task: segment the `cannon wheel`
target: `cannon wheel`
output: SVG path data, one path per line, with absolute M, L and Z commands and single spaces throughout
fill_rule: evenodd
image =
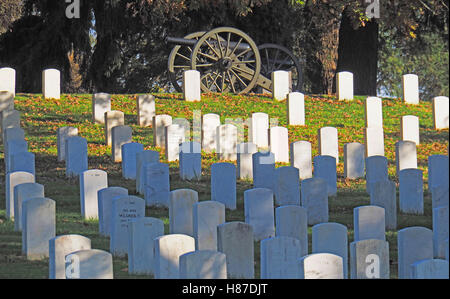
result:
M 271 73 L 275 71 L 280 70 L 291 72 L 292 84 L 292 91 L 301 91 L 302 87 L 302 73 L 299 61 L 295 55 L 286 48 L 282 46 L 268 43 L 258 46 L 261 58 L 261 74 L 267 78 L 271 78 Z
M 182 91 L 182 82 L 183 72 L 191 69 L 191 63 L 190 59 L 193 47 L 177 45 L 172 50 L 169 56 L 168 63 L 168 75 L 171 82 L 176 90 L 181 93 Z M 205 31 L 201 31 L 186 35 L 184 38 L 187 39 L 193 39 L 197 40 L 205 34 Z
M 212 30 L 206 33 L 199 39 L 192 52 L 191 59 L 191 69 L 199 71 L 201 78 L 201 87 L 203 92 L 223 92 L 244 93 L 250 92 L 257 82 L 261 67 L 261 58 L 257 47 L 254 41 L 245 33 L 237 29 L 229 27 L 221 27 Z M 247 55 L 251 55 L 252 59 L 247 59 Z

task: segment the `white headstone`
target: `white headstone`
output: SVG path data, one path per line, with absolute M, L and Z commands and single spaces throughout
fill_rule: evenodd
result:
M 353 213 L 354 235 L 354 240 L 358 241 L 370 239 L 386 240 L 385 233 L 385 209 L 381 207 L 368 205 L 370 206 L 361 206 L 353 209 Z
M 268 148 L 269 144 L 268 132 L 269 128 L 269 115 L 261 112 L 256 112 L 258 113 L 253 113 L 248 126 L 248 141 L 256 144 L 260 148 Z
M 161 236 L 154 239 L 155 279 L 180 279 L 179 263 L 180 257 L 181 256 L 186 253 L 195 251 L 195 241 L 193 237 L 181 234 L 168 234 L 170 235 Z
M 424 212 L 423 185 L 423 171 L 419 169 L 405 169 L 399 172 L 399 206 L 400 212 L 410 214 L 422 215 Z
M 104 113 L 105 135 L 105 143 L 108 147 L 112 145 L 112 128 L 116 126 L 121 126 L 125 125 L 125 116 L 123 112 L 121 111 L 117 111 L 113 110 L 115 111 L 107 111 Z
M 165 140 L 165 127 L 171 125 L 172 123 L 172 117 L 169 115 L 156 115 L 153 119 L 152 125 L 153 133 L 153 145 L 159 147 L 164 148 L 166 143 Z
M 217 146 L 216 142 L 217 138 L 217 127 L 220 126 L 220 115 L 216 114 L 206 114 L 202 116 L 202 149 L 206 152 L 218 151 L 217 150 Z
M 439 97 L 435 97 L 433 100 L 433 118 L 434 128 L 435 130 L 448 129 L 449 127 L 449 99 L 450 98 L 441 96 Z
M 334 254 L 328 253 L 318 253 L 305 256 L 300 259 L 299 266 L 299 279 L 344 279 L 343 259 L 339 256 Z
M 253 174 L 252 155 L 257 152 L 257 148 L 256 144 L 252 143 L 241 143 L 237 145 L 237 176 L 241 179 L 253 179 Z
M 365 102 L 365 127 L 368 128 L 376 127 L 381 128 L 383 127 L 383 121 L 382 102 L 381 98 L 375 97 L 368 97 Z
M 132 139 L 132 128 L 129 126 L 117 126 L 113 127 L 111 132 L 112 138 L 112 157 L 114 162 L 119 163 L 117 162 L 122 162 L 122 145 L 126 144 L 127 143 L 131 143 Z
M 92 95 L 92 102 L 93 122 L 95 123 L 104 124 L 105 116 L 105 112 L 110 111 L 111 111 L 111 95 L 106 93 L 97 93 Z
M 411 279 L 412 277 L 411 265 L 414 263 L 419 261 L 433 258 L 433 233 L 430 229 L 423 227 L 419 227 L 409 227 L 399 230 L 397 235 L 398 257 L 398 279 Z
M 289 73 L 286 71 L 275 71 L 271 73 L 272 87 L 273 90 L 272 95 L 274 100 L 280 101 L 285 100 L 287 96 L 289 93 Z
M 251 189 L 244 192 L 244 202 L 245 222 L 249 224 L 253 227 L 253 232 L 254 240 L 258 241 L 275 236 L 274 201 L 273 190 L 261 188 L 254 188 L 256 189 Z
M 337 73 L 336 78 L 336 95 L 338 100 L 353 100 L 354 96 L 353 75 L 351 72 L 344 71 L 346 72 L 341 72 Z
M 184 100 L 188 102 L 192 102 L 201 101 L 201 89 L 200 72 L 195 70 L 188 70 L 183 72 L 183 96 Z
M 305 111 L 304 94 L 298 92 L 288 93 L 287 104 L 287 117 L 288 125 L 304 126 L 305 124 Z
M 303 256 L 308 254 L 308 234 L 307 213 L 306 209 L 303 207 L 292 205 L 287 205 L 275 209 L 276 221 L 276 226 L 275 224 L 276 231 L 275 233 L 278 238 L 282 236 L 294 238 L 300 241 L 300 247 L 299 251 L 302 257 Z
M 44 198 L 44 186 L 40 184 L 34 183 L 25 183 L 14 186 L 14 225 L 15 231 L 22 231 L 22 204 L 25 200 L 33 198 Z
M 137 98 L 136 102 L 137 106 L 137 117 L 138 125 L 142 127 L 147 127 L 152 125 L 152 121 L 154 116 L 156 115 L 155 110 L 156 112 L 155 103 L 155 98 L 154 96 L 149 94 L 144 94 L 146 95 L 138 95 Z
M 113 279 L 113 262 L 112 255 L 108 252 L 102 250 L 94 249 L 90 249 L 84 250 L 77 251 L 66 256 L 66 279 Z
M 419 83 L 418 76 L 414 74 L 406 74 L 408 75 L 403 75 L 402 79 L 403 97 L 403 101 L 407 104 L 412 104 L 416 105 L 419 104 Z
M 194 235 L 193 222 L 193 205 L 198 202 L 198 192 L 190 189 L 180 189 L 171 191 L 170 195 L 169 210 L 169 228 L 171 234 L 182 234 L 192 236 Z
M 86 139 L 78 136 L 74 136 L 66 138 L 65 149 L 66 171 L 66 177 L 72 178 L 73 177 L 77 177 L 84 171 L 88 169 L 88 154 L 87 143 Z
M 382 181 L 377 181 L 371 185 L 370 190 L 370 204 L 381 207 L 385 209 L 385 219 L 386 229 L 391 230 L 397 230 L 397 213 L 396 186 L 395 182 L 388 180 Z
M 384 131 L 382 127 L 370 127 L 364 129 L 364 136 L 366 152 L 366 157 L 377 156 L 383 156 L 385 155 L 384 144 Z
M 226 160 L 237 161 L 237 127 L 231 124 L 224 124 L 226 125 L 221 125 L 216 128 L 217 140 L 217 151 L 219 160 Z
M 10 219 L 14 219 L 14 189 L 17 185 L 25 183 L 35 183 L 35 178 L 33 174 L 27 172 L 23 172 L 19 171 L 20 172 L 14 172 L 6 174 L 5 185 L 6 213 L 6 217 Z
M 344 177 L 351 179 L 356 179 L 364 177 L 365 173 L 365 150 L 364 145 L 356 142 L 346 143 L 344 146 Z
M 270 128 L 269 132 L 270 140 L 270 150 L 275 156 L 275 162 L 289 163 L 289 143 L 288 128 L 275 126 Z
M 110 236 L 111 230 L 111 223 L 112 203 L 113 199 L 119 197 L 123 197 L 128 196 L 128 190 L 124 188 L 120 187 L 108 187 L 103 189 L 102 189 L 97 192 L 98 196 L 98 207 L 99 229 L 99 233 L 104 236 Z
M 301 180 L 312 178 L 312 160 L 311 143 L 307 141 L 298 141 L 290 144 L 290 158 L 291 166 L 295 167 L 299 169 L 299 175 Z
M 319 151 L 319 155 L 323 155 L 322 156 L 326 155 L 334 157 L 336 160 L 336 166 L 339 162 L 339 153 L 338 136 L 338 132 L 337 128 L 331 127 L 324 127 L 318 130 Z
M 108 187 L 108 175 L 105 171 L 96 169 L 86 170 L 80 174 L 80 196 L 81 214 L 84 219 L 98 219 L 98 191 Z
M 193 204 L 193 235 L 195 239 L 196 245 L 196 250 L 217 250 L 217 226 L 225 222 L 225 205 L 219 202 L 213 201 L 204 201 Z
M 69 235 L 61 235 L 50 239 L 49 244 L 49 279 L 66 279 L 66 274 L 65 269 L 66 259 L 65 261 L 66 256 L 74 252 L 82 250 L 87 250 L 91 249 L 91 241 L 90 239 L 80 235 L 71 234 Z
M 405 169 L 409 169 L 411 168 L 416 169 L 418 165 L 417 162 L 417 146 L 415 142 L 411 141 L 399 141 L 395 143 L 396 153 L 396 171 L 398 177 L 400 172 L 400 171 Z
M 43 71 L 42 76 L 42 91 L 44 98 L 49 99 L 60 99 L 61 87 L 61 75 L 59 70 L 53 69 L 47 69 Z
M 173 124 L 165 127 L 165 154 L 168 161 L 171 162 L 179 160 L 179 154 L 180 146 L 185 140 L 185 136 L 186 132 L 184 127 L 178 124 Z
M 57 129 L 57 143 L 58 161 L 65 161 L 65 144 L 66 140 L 68 137 L 77 136 L 78 134 L 78 128 L 70 127 L 62 127 Z
M 55 237 L 56 229 L 56 204 L 54 200 L 47 198 L 33 198 L 24 201 L 22 204 L 22 253 L 26 256 L 28 260 L 40 260 L 49 257 L 49 240 Z
M 404 141 L 410 141 L 415 142 L 417 146 L 418 145 L 420 144 L 419 121 L 419 117 L 411 115 L 405 115 L 407 116 L 402 116 L 401 121 L 401 139 Z
M 126 143 L 122 145 L 122 177 L 126 179 L 131 179 L 136 180 L 137 168 L 137 154 L 144 151 L 144 145 L 139 143 L 133 142 L 129 142 L 131 143 Z
M 180 256 L 179 263 L 180 279 L 226 279 L 227 277 L 226 258 L 225 254 L 216 251 L 210 250 L 198 250 L 194 252 L 189 252 L 184 254 Z
M 251 225 L 241 222 L 227 222 L 218 226 L 217 230 L 218 238 L 218 251 L 224 253 L 226 256 L 227 270 L 227 277 L 231 279 L 254 279 L 254 244 L 253 229 Z
M 365 239 L 367 240 L 357 241 L 350 243 L 350 269 L 351 279 L 390 279 L 389 243 L 386 241 L 375 239 Z
M 11 93 L 15 96 L 16 71 L 12 68 L 6 67 L 2 68 L 0 68 L 0 91 L 7 91 Z

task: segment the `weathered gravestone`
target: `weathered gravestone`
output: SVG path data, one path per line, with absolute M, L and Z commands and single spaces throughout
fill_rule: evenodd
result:
M 273 190 L 275 178 L 275 158 L 273 153 L 269 152 L 259 152 L 252 155 L 253 179 L 253 188 L 265 188 Z
M 305 208 L 299 206 L 293 205 L 287 205 L 275 209 L 275 218 L 276 220 L 275 229 L 276 227 L 275 234 L 278 237 L 289 237 L 297 239 L 300 241 L 300 247 L 299 251 L 302 257 L 308 254 L 308 233 L 307 216 L 307 212 Z
M 44 198 L 44 186 L 40 184 L 34 183 L 22 183 L 24 184 L 19 184 L 14 187 L 14 227 L 15 231 L 22 231 L 22 204 L 25 200 L 33 198 Z
M 408 75 L 403 75 L 402 80 L 403 97 L 403 101 L 407 104 L 412 104 L 416 105 L 419 104 L 419 85 L 418 76 L 414 74 L 406 74 Z
M 144 184 L 145 180 L 144 179 L 143 165 L 147 163 L 159 163 L 160 161 L 159 151 L 145 150 L 136 154 L 136 191 L 141 194 L 145 194 Z
M 269 115 L 261 112 L 256 112 L 258 113 L 253 113 L 248 125 L 248 141 L 256 144 L 258 148 L 268 148 L 269 144 L 268 134 L 269 126 Z
M 221 125 L 216 128 L 217 140 L 217 158 L 220 160 L 226 160 L 237 161 L 237 127 L 231 124 L 224 124 L 226 125 Z
M 364 145 L 356 142 L 351 143 L 344 144 L 344 177 L 351 179 L 357 179 L 365 176 L 365 150 Z
M 401 121 L 401 137 L 402 141 L 411 141 L 416 143 L 416 146 L 420 144 L 419 122 L 419 117 L 411 115 L 405 115 L 407 116 L 402 116 Z
M 42 72 L 42 93 L 44 98 L 47 99 L 60 99 L 61 87 L 61 75 L 59 70 L 53 69 L 47 69 Z
M 225 205 L 219 202 L 211 201 L 204 201 L 193 204 L 193 237 L 195 238 L 196 248 L 198 250 L 217 250 L 217 226 L 225 222 Z
M 275 200 L 276 204 L 281 206 L 286 205 L 300 205 L 300 188 L 299 171 L 297 168 L 289 166 L 283 166 L 285 167 L 280 167 L 275 170 L 275 182 L 274 186 Z
M 365 159 L 366 171 L 366 190 L 370 195 L 370 191 L 373 184 L 378 181 L 383 181 L 388 180 L 388 161 L 386 157 L 382 156 L 372 156 Z
M 16 73 L 15 69 L 7 67 L 3 67 L 5 68 L 0 68 L 0 91 L 7 91 L 14 95 L 15 97 L 15 89 Z
M 86 170 L 80 174 L 80 196 L 81 214 L 84 219 L 98 219 L 98 196 L 97 192 L 102 189 L 108 187 L 108 174 L 104 171 L 96 169 Z
M 312 253 L 330 253 L 335 254 L 342 257 L 343 266 L 344 270 L 344 278 L 348 278 L 348 246 L 347 227 L 341 224 L 337 223 L 323 223 L 312 226 Z
M 105 136 L 105 143 L 108 147 L 112 145 L 112 128 L 118 126 L 124 126 L 125 124 L 125 116 L 123 112 L 121 111 L 117 111 L 113 110 L 115 111 L 106 111 L 104 114 L 104 118 L 105 130 L 104 128 Z
M 49 257 L 49 240 L 55 237 L 56 229 L 56 204 L 54 200 L 47 198 L 34 198 L 25 200 L 22 204 L 22 252 L 28 260 L 40 260 Z
M 179 148 L 179 167 L 180 175 L 181 179 L 186 180 L 200 180 L 202 171 L 201 164 L 201 144 L 197 142 L 183 142 Z
M 111 222 L 112 202 L 115 198 L 120 197 L 124 197 L 128 196 L 128 190 L 124 188 L 120 187 L 107 187 L 97 191 L 98 203 L 98 209 L 99 229 L 99 233 L 104 236 L 110 236 L 111 228 Z
M 254 279 L 254 244 L 253 229 L 251 225 L 241 222 L 227 222 L 217 226 L 218 246 L 217 244 L 218 250 L 226 255 L 227 271 L 227 277 L 231 279 Z
M 129 143 L 132 141 L 132 128 L 128 126 L 117 126 L 113 127 L 111 132 L 112 138 L 112 157 L 114 162 L 122 162 L 122 145 Z
M 237 145 L 237 176 L 241 179 L 253 179 L 253 172 L 252 155 L 257 152 L 257 148 L 256 144 L 252 143 L 241 143 Z
M 155 270 L 154 243 L 153 239 L 164 235 L 164 224 L 162 220 L 150 217 L 140 217 L 142 218 L 133 219 L 128 222 L 128 274 L 138 274 L 155 275 Z
M 289 93 L 289 85 L 290 80 L 289 76 L 289 72 L 280 70 L 279 71 L 275 71 L 271 73 L 272 86 L 273 92 L 272 91 L 272 96 L 276 101 L 280 101 L 285 100 L 287 96 Z
M 427 259 L 429 260 L 424 260 L 416 262 L 411 265 L 412 279 L 449 279 L 449 262 L 444 260 L 438 259 Z
M 447 97 L 439 96 L 441 97 L 437 97 L 433 98 L 433 118 L 434 128 L 435 130 L 448 129 L 449 127 L 449 98 Z
M 375 239 L 367 239 L 365 240 L 357 241 L 350 243 L 350 275 L 351 279 L 390 279 L 389 247 L 389 243 L 383 240 Z
M 301 204 L 307 211 L 308 225 L 314 225 L 320 223 L 328 222 L 329 217 L 328 208 L 328 200 L 327 185 L 326 181 L 320 178 L 310 178 L 302 181 L 301 186 Z
M 318 130 L 319 150 L 319 155 L 323 156 L 328 155 L 326 156 L 331 156 L 335 158 L 335 164 L 337 165 L 339 162 L 339 155 L 338 136 L 338 132 L 337 128 L 331 127 L 323 127 Z
M 343 262 L 342 257 L 329 253 L 317 253 L 305 256 L 301 258 L 298 265 L 299 269 L 299 279 L 344 279 L 344 273 Z
M 397 176 L 399 176 L 399 172 L 404 169 L 411 169 L 409 168 L 416 169 L 417 167 L 417 156 L 416 143 L 411 141 L 399 141 L 395 144 L 396 148 L 396 170 Z
M 419 169 L 402 169 L 399 174 L 399 204 L 400 212 L 410 214 L 415 214 L 422 215 L 424 212 L 423 187 L 423 171 Z
M 288 129 L 284 127 L 275 126 L 270 128 L 269 132 L 270 146 L 270 151 L 274 154 L 275 158 L 275 162 L 289 163 L 289 144 Z
M 156 114 L 155 102 L 155 98 L 154 96 L 149 94 L 144 94 L 146 95 L 138 95 L 136 100 L 137 108 L 137 122 L 139 126 L 143 127 L 147 127 L 152 125 L 152 122 L 153 118 Z
M 304 94 L 303 94 L 299 92 L 293 92 L 288 94 L 287 99 L 287 117 L 288 125 L 295 125 L 304 126 L 305 124 L 305 111 Z
M 302 257 L 302 245 L 300 240 L 290 237 L 282 236 L 278 237 L 268 238 L 261 241 L 260 248 L 261 279 L 294 279 L 298 278 L 299 274 L 298 260 Z
M 384 132 L 383 127 L 369 127 L 364 129 L 364 137 L 365 145 L 366 159 L 367 157 L 378 156 L 383 156 L 385 155 L 384 144 Z
M 66 177 L 70 178 L 77 177 L 83 172 L 88 169 L 88 156 L 87 143 L 86 139 L 78 136 L 74 136 L 66 138 L 65 149 L 66 173 Z
M 435 258 L 440 258 L 444 259 L 446 256 L 446 250 L 445 243 L 449 238 L 449 206 L 438 207 L 433 209 L 433 214 L 432 218 L 433 226 L 433 249 Z
M 147 206 L 156 206 L 169 207 L 170 195 L 170 187 L 169 168 L 168 164 L 156 162 L 158 163 L 146 163 L 143 168 L 142 173 L 144 174 L 142 178 L 145 199 Z
M 376 97 L 368 97 L 365 102 L 365 128 L 378 127 L 382 129 L 383 125 L 382 100 L 380 98 Z
M 161 236 L 154 239 L 154 248 L 155 270 L 155 279 L 179 279 L 180 277 L 179 261 L 181 256 L 186 253 L 195 251 L 195 241 L 193 237 L 181 234 L 168 234 L 170 235 Z
M 152 121 L 153 137 L 153 145 L 159 147 L 164 148 L 165 146 L 165 127 L 171 125 L 172 123 L 172 118 L 170 115 L 166 115 L 162 114 L 164 115 L 158 115 L 154 116 Z
M 375 206 L 362 206 L 354 208 L 353 212 L 354 236 L 354 241 L 360 241 L 364 240 L 371 239 L 385 240 L 385 209 L 381 207 Z
M 198 251 L 190 252 L 186 253 L 180 256 L 179 263 L 180 279 L 226 279 L 227 277 L 226 257 L 223 253 L 211 250 L 196 250 Z
M 315 156 L 314 159 L 314 178 L 321 178 L 327 182 L 327 188 L 328 196 L 337 196 L 337 175 L 335 158 L 332 156 Z
M 198 202 L 198 192 L 190 189 L 179 189 L 170 192 L 169 211 L 169 229 L 171 234 L 182 234 L 190 236 L 194 236 L 193 225 L 193 205 Z
M 107 111 L 111 111 L 111 95 L 106 93 L 97 93 L 92 95 L 92 104 L 93 122 L 95 123 L 104 124 L 105 120 L 105 114 Z
M 228 163 L 214 163 L 211 167 L 211 200 L 219 202 L 225 205 L 226 209 L 235 210 L 236 208 L 236 168 L 234 164 Z
M 67 138 L 78 135 L 78 128 L 70 127 L 62 127 L 57 129 L 57 146 L 58 160 L 59 162 L 64 161 L 65 161 L 66 158 L 65 153 L 66 152 L 65 147 Z
M 9 152 L 10 160 L 11 163 L 9 171 L 12 172 L 22 171 L 32 173 L 34 176 L 35 172 L 35 154 L 30 152 L 18 152 L 20 153 Z
M 301 180 L 312 178 L 312 162 L 311 143 L 307 141 L 298 141 L 290 144 L 290 158 L 291 166 L 295 167 L 299 169 L 299 175 Z
M 397 215 L 396 192 L 396 186 L 395 182 L 388 180 L 383 181 L 378 181 L 373 184 L 370 191 L 370 204 L 381 207 L 385 209 L 385 226 L 387 230 L 397 230 Z
M 188 70 L 183 72 L 183 85 L 182 83 L 183 91 L 183 96 L 184 100 L 188 102 L 192 102 L 201 101 L 201 87 L 200 72 L 195 70 Z
M 254 240 L 258 241 L 275 236 L 274 205 L 273 191 L 269 189 L 259 188 L 251 189 L 244 192 L 244 204 L 245 222 L 249 224 L 253 227 L 253 232 Z
M 89 249 L 85 250 L 80 250 L 72 253 L 66 256 L 66 279 L 113 279 L 113 264 L 112 255 L 108 252 L 102 250 L 94 249 Z
M 117 197 L 112 200 L 111 225 L 110 248 L 110 252 L 115 256 L 124 256 L 128 254 L 128 221 L 144 217 L 145 217 L 145 201 L 141 198 L 134 196 L 125 196 L 123 197 Z
M 345 71 L 343 72 L 338 72 L 336 76 L 336 96 L 338 100 L 353 100 L 354 94 L 353 77 L 353 73 Z
M 126 179 L 136 180 L 137 166 L 137 154 L 144 151 L 144 145 L 139 143 L 133 142 L 129 142 L 131 143 L 126 143 L 122 145 L 122 177 Z
M 398 231 L 397 239 L 398 253 L 398 277 L 401 279 L 411 279 L 412 277 L 411 265 L 416 262 L 428 259 L 433 259 L 433 233 L 431 230 L 424 227 L 408 227 Z
M 66 261 L 65 259 L 68 254 L 82 250 L 87 250 L 91 249 L 91 240 L 83 236 L 74 234 L 64 235 L 57 236 L 49 240 L 49 279 L 66 279 L 65 265 Z
M 220 115 L 216 114 L 206 114 L 202 116 L 202 148 L 204 151 L 209 153 L 213 151 L 217 151 L 217 147 L 216 143 L 217 137 L 217 127 L 221 125 L 220 120 Z
M 6 173 L 5 186 L 6 212 L 6 216 L 8 219 L 12 219 L 15 217 L 14 210 L 14 190 L 15 186 L 25 183 L 35 183 L 35 177 L 32 173 L 24 172 L 19 171 L 19 172 Z

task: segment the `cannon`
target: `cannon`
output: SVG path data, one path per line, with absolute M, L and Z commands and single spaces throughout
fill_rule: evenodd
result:
M 187 70 L 196 70 L 200 72 L 201 88 L 203 92 L 231 92 L 236 94 L 252 92 L 257 88 L 272 91 L 271 72 L 278 70 L 284 70 L 290 73 L 292 84 L 292 91 L 301 91 L 302 81 L 302 74 L 299 61 L 289 50 L 282 46 L 274 44 L 264 44 L 259 46 L 245 33 L 238 29 L 230 27 L 220 27 L 207 32 L 202 31 L 189 34 L 183 38 L 170 37 L 166 38 L 166 42 L 175 45 L 169 56 L 168 63 L 168 72 L 170 80 L 177 91 L 182 93 L 182 80 L 183 72 Z

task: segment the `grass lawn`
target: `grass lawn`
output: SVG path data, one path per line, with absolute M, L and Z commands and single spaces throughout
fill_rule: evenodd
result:
M 128 189 L 130 195 L 136 195 L 135 182 L 121 178 L 121 164 L 112 163 L 110 148 L 104 144 L 104 126 L 92 123 L 91 95 L 65 94 L 58 100 L 43 99 L 40 94 L 16 94 L 15 106 L 21 113 L 21 123 L 30 151 L 36 154 L 36 182 L 45 185 L 45 196 L 56 201 L 56 235 L 79 234 L 92 239 L 92 247 L 109 251 L 109 239 L 98 235 L 98 222 L 82 220 L 80 212 L 79 185 L 77 180 L 65 179 L 65 164 L 57 161 L 56 131 L 59 127 L 73 126 L 78 128 L 79 136 L 86 138 L 88 142 L 89 168 L 107 170 L 109 186 L 120 186 Z M 318 145 L 317 130 L 322 127 L 331 126 L 338 128 L 340 162 L 338 166 L 338 195 L 329 200 L 330 222 L 337 222 L 347 226 L 349 243 L 353 241 L 353 208 L 369 204 L 369 197 L 365 190 L 365 180 L 348 180 L 344 178 L 343 147 L 345 143 L 354 142 L 364 143 L 364 97 L 358 97 L 352 102 L 339 102 L 328 96 L 305 96 L 306 126 L 289 126 L 289 142 L 304 140 L 312 142 L 312 156 L 318 155 Z M 431 195 L 427 187 L 428 176 L 427 157 L 436 154 L 448 154 L 448 130 L 438 131 L 433 130 L 431 102 L 421 102 L 418 106 L 405 105 L 398 99 L 383 99 L 383 112 L 386 156 L 389 161 L 389 179 L 399 182 L 395 175 L 395 142 L 400 139 L 400 123 L 402 115 L 417 115 L 420 120 L 420 144 L 417 148 L 418 167 L 424 171 L 424 190 L 425 214 L 420 216 L 398 214 L 398 230 L 410 226 L 423 226 L 432 229 Z M 249 118 L 253 112 L 266 112 L 272 118 L 277 118 L 279 126 L 287 126 L 286 111 L 286 102 L 275 102 L 270 98 L 259 95 L 204 94 L 201 102 L 191 103 L 183 102 L 181 94 L 155 94 L 157 114 L 170 114 L 173 118 L 182 117 L 192 121 L 194 110 L 201 110 L 202 114 L 215 113 L 220 114 L 222 123 L 228 118 Z M 0 166 L 0 278 L 48 278 L 48 260 L 28 262 L 21 254 L 21 233 L 14 231 L 14 223 L 6 218 L 5 207 L 5 171 L 3 161 Z M 132 95 L 112 95 L 112 109 L 125 112 L 125 123 L 133 128 L 133 141 L 144 144 L 145 149 L 159 150 L 153 146 L 153 133 L 151 127 L 142 128 L 137 125 L 136 97 Z M 202 179 L 198 182 L 181 181 L 178 172 L 178 162 L 170 164 L 170 177 L 171 189 L 190 188 L 199 192 L 199 200 L 210 200 L 210 165 L 218 161 L 215 155 L 202 153 Z M 237 211 L 226 211 L 226 221 L 244 221 L 243 192 L 252 187 L 251 181 L 237 180 Z M 391 278 L 397 278 L 397 231 L 387 231 L 386 235 L 390 250 Z M 149 278 L 128 275 L 127 259 L 114 257 L 114 278 Z M 165 233 L 169 233 L 168 209 L 147 208 L 146 216 L 161 218 L 165 224 Z M 258 279 L 260 274 L 259 255 L 260 247 L 258 241 L 255 245 L 255 272 Z M 167 162 L 163 152 L 161 152 L 161 162 Z M 3 158 L 3 146 L 1 146 L 0 158 Z M 309 229 L 309 240 L 311 243 L 311 229 Z

